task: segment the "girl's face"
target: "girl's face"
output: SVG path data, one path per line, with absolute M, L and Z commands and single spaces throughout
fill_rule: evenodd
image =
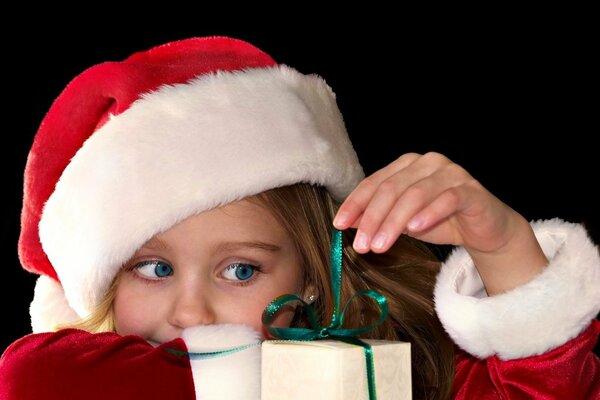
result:
M 243 200 L 217 209 L 210 210 L 189 218 L 149 240 L 124 267 L 117 286 L 113 308 L 117 334 L 135 334 L 154 342 L 162 343 L 180 336 L 183 329 L 197 325 L 232 323 L 249 325 L 266 336 L 261 321 L 262 311 L 268 303 L 281 294 L 291 293 L 303 296 L 303 269 L 293 243 L 283 228 L 267 209 L 247 200 Z M 279 326 L 289 326 L 294 312 L 290 309 L 281 312 L 275 323 Z

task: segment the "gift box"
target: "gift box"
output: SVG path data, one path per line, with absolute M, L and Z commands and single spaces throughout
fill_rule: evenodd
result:
M 262 342 L 262 400 L 307 400 L 369 400 L 365 355 L 364 347 L 333 340 L 323 340 L 300 342 L 275 340 Z M 363 340 L 372 346 L 374 365 L 377 400 L 403 400 L 412 398 L 410 343 L 378 340 Z

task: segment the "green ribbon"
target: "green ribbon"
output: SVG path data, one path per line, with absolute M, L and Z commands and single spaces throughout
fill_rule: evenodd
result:
M 298 295 L 286 294 L 280 296 L 267 305 L 262 316 L 262 322 L 270 334 L 279 339 L 298 341 L 309 341 L 329 338 L 364 347 L 369 395 L 369 400 L 376 400 L 373 353 L 369 344 L 356 337 L 369 332 L 384 322 L 388 314 L 388 307 L 386 298 L 381 294 L 373 290 L 364 290 L 354 293 L 346 303 L 340 313 L 340 301 L 342 266 L 342 232 L 334 229 L 332 235 L 332 241 L 330 263 L 330 273 L 333 292 L 334 308 L 331 323 L 326 328 L 319 324 L 316 313 L 312 305 L 305 302 Z M 380 310 L 380 317 L 374 324 L 364 327 L 347 329 L 342 327 L 346 310 L 349 304 L 358 296 L 368 296 L 377 302 Z M 289 328 L 273 327 L 272 324 L 276 315 L 286 303 L 298 301 L 302 303 L 306 312 L 311 328 Z
M 238 352 L 253 347 L 258 346 L 262 344 L 262 342 L 257 342 L 249 344 L 240 346 L 221 350 L 217 351 L 207 352 L 187 352 L 175 349 L 169 348 L 165 348 L 165 350 L 173 354 L 180 356 L 187 356 L 193 359 L 207 359 L 216 358 L 224 356 Z

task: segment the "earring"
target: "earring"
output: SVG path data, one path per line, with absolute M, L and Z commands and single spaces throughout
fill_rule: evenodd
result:
M 312 303 L 316 300 L 317 296 L 314 294 L 310 294 L 312 295 L 309 295 L 306 301 L 307 304 L 311 304 Z

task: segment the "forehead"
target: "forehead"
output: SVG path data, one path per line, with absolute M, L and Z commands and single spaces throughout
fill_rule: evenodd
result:
M 199 216 L 203 216 L 208 220 L 216 220 L 229 221 L 235 223 L 233 225 L 246 226 L 266 231 L 271 231 L 281 233 L 283 228 L 270 209 L 264 203 L 254 200 L 243 199 L 215 209 L 199 214 Z
M 166 231 L 155 236 L 154 239 L 162 239 L 177 234 L 183 235 L 196 233 L 206 238 L 221 239 L 242 238 L 246 240 L 264 239 L 277 240 L 285 240 L 288 236 L 284 228 L 266 206 L 259 202 L 245 199 L 228 204 L 224 206 L 202 212 L 196 215 L 187 218 Z

